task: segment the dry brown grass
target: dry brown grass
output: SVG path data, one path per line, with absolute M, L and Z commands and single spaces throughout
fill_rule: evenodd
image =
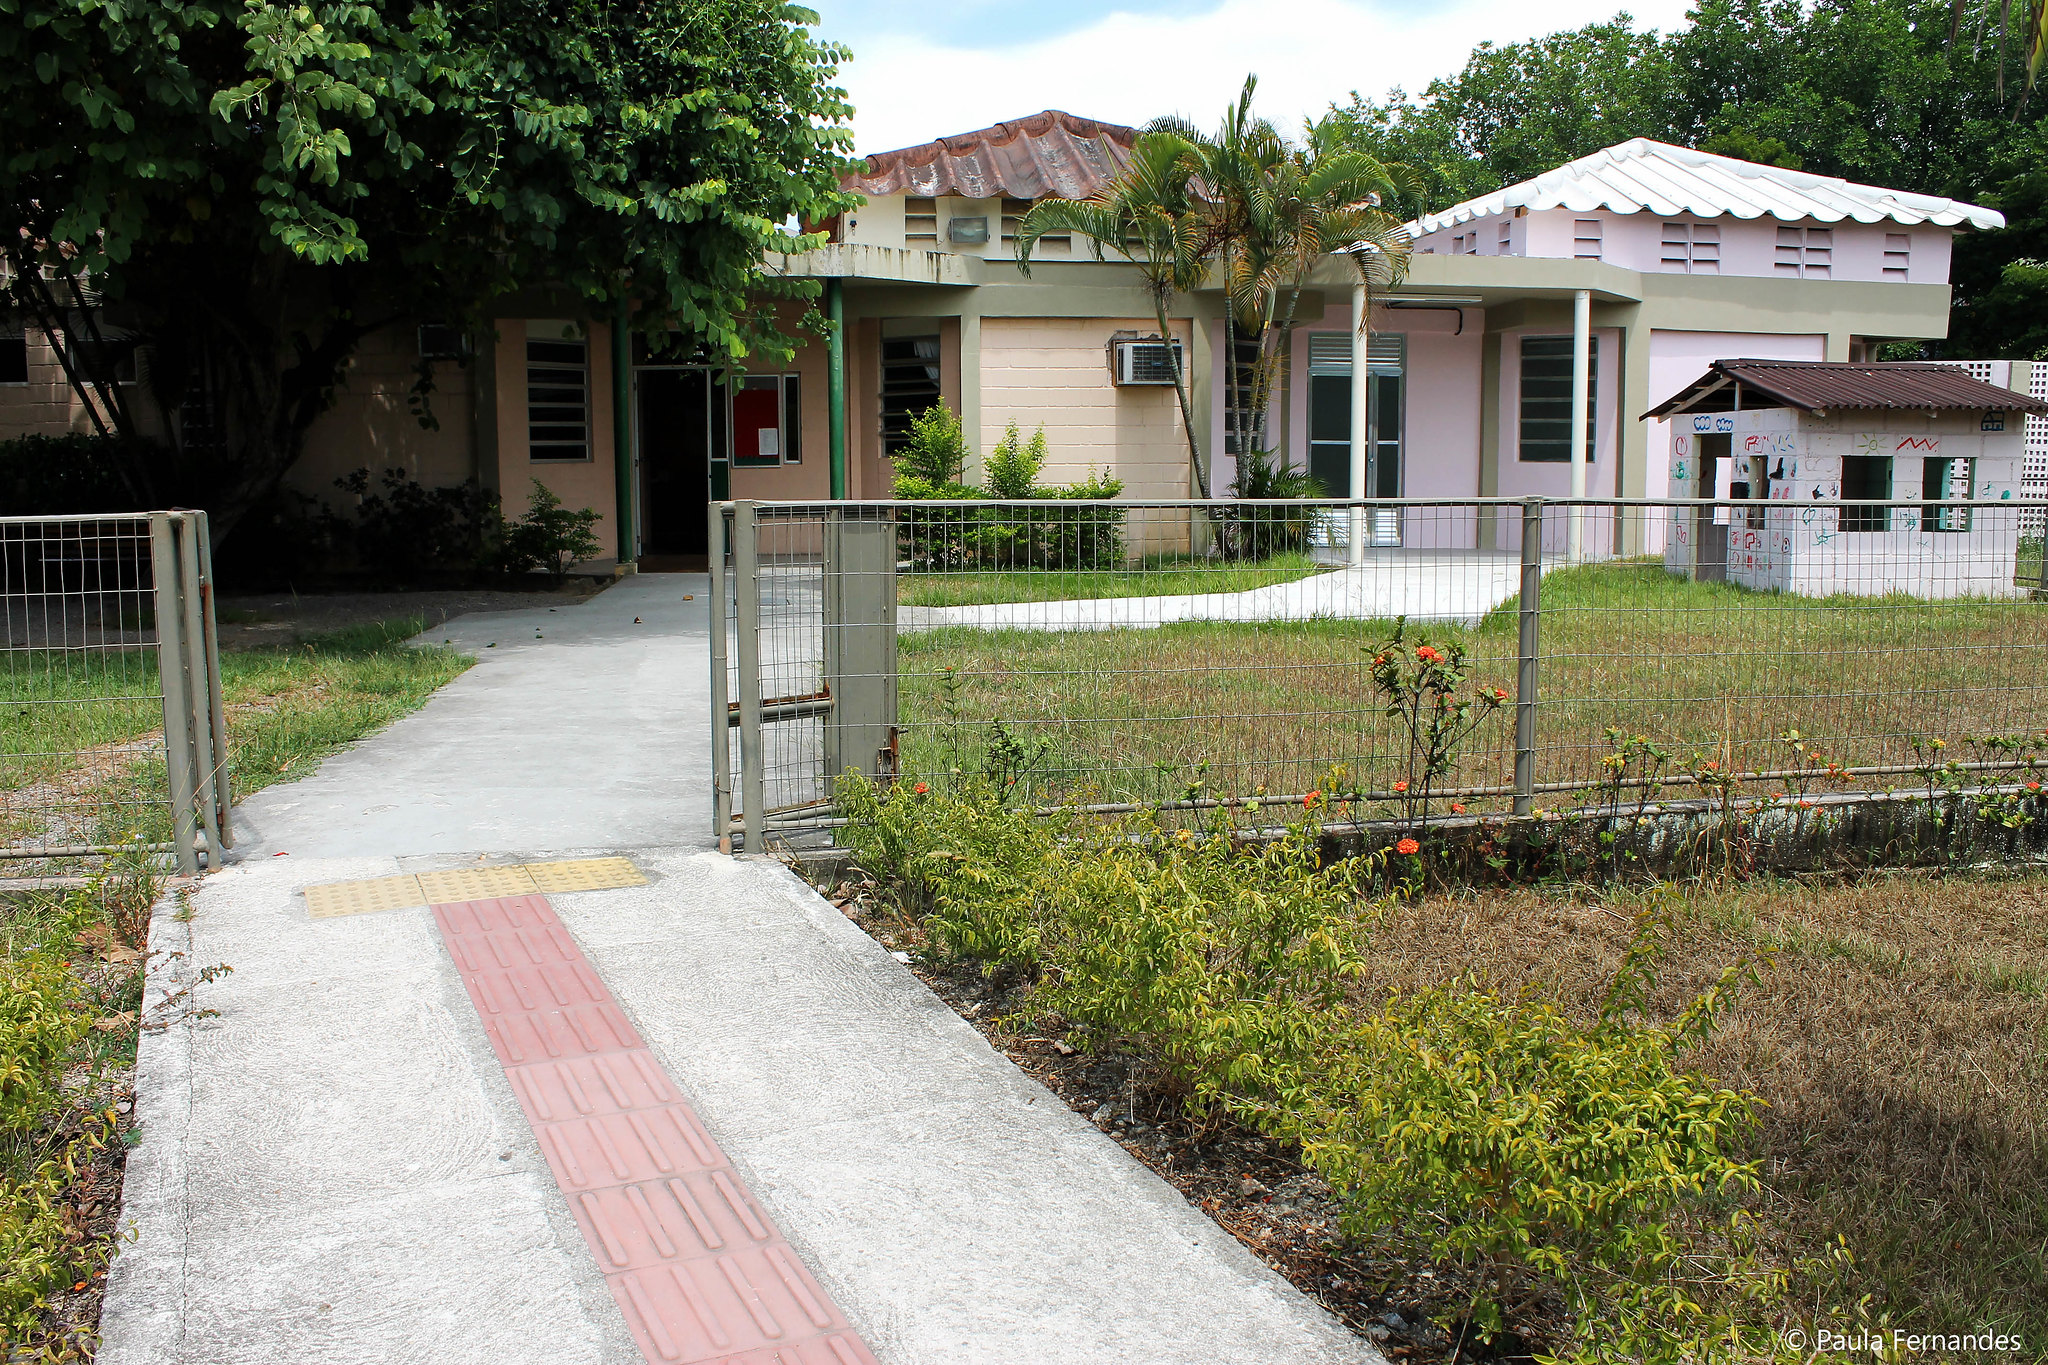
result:
M 1838 1234 L 1856 1259 L 1849 1285 L 1830 1294 L 1840 1306 L 1869 1294 L 1871 1314 L 1916 1331 L 1995 1327 L 2022 1335 L 2031 1351 L 2048 1353 L 2048 950 L 2048 881 L 1967 879 L 1900 873 L 1853 884 L 1743 884 L 1687 887 L 1656 1004 L 1674 1010 L 1736 958 L 1764 953 L 1773 958 L 1761 985 L 1747 989 L 1730 1024 L 1689 1061 L 1767 1102 L 1757 1140 L 1767 1185 L 1757 1207 L 1786 1261 L 1820 1252 Z M 1540 990 L 1590 1014 L 1629 939 L 1636 901 L 1519 887 L 1422 900 L 1371 935 L 1372 988 L 1439 982 L 1468 972 L 1499 991 Z

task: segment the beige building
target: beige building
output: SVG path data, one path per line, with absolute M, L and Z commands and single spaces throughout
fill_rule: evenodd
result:
M 357 467 L 401 466 L 428 485 L 478 479 L 516 509 L 536 477 L 571 503 L 601 510 L 603 553 L 655 567 L 702 557 L 711 499 L 886 498 L 893 452 L 914 413 L 937 401 L 957 412 L 978 452 L 988 451 L 1010 422 L 1048 435 L 1051 481 L 1111 472 L 1133 499 L 1190 496 L 1187 446 L 1149 299 L 1131 265 L 1096 261 L 1085 242 L 1042 239 L 1027 278 L 1015 264 L 1016 225 L 1034 201 L 1091 194 L 1124 165 L 1134 130 L 1053 111 L 873 157 L 848 182 L 866 201 L 833 224 L 826 248 L 768 262 L 771 270 L 820 279 L 838 335 L 725 383 L 677 349 L 666 356 L 542 290 L 504 303 L 490 335 L 464 340 L 432 327 L 389 331 L 364 347 L 290 482 L 331 497 L 333 478 Z M 1345 262 L 1326 262 L 1302 304 L 1289 377 L 1263 430 L 1288 463 L 1314 471 L 1333 495 L 1433 497 L 1560 495 L 1672 496 L 1669 425 L 1635 420 L 1720 358 L 1850 361 L 1888 341 L 1946 335 L 1952 234 L 2003 223 L 1994 211 L 1635 140 L 1418 221 L 1408 280 L 1372 305 L 1370 346 L 1353 346 L 1357 303 Z M 1172 334 L 1193 372 L 1196 433 L 1215 490 L 1235 475 L 1225 429 L 1220 295 L 1208 290 L 1177 301 Z M 18 333 L 0 346 L 0 434 L 82 426 L 41 335 Z M 406 396 L 420 355 L 476 353 L 438 367 L 433 433 L 409 415 Z M 1430 532 L 1391 517 L 1374 528 L 1387 543 L 1424 543 Z M 1574 374 L 1585 375 L 1586 427 L 1572 422 Z

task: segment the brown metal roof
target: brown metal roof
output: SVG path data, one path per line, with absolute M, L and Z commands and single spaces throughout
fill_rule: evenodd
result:
M 868 155 L 864 170 L 843 180 L 844 187 L 867 195 L 956 196 L 971 198 L 1008 197 L 1033 200 L 1053 195 L 1081 199 L 1100 189 L 1128 163 L 1128 151 L 1138 134 L 1134 128 L 1090 120 L 1056 110 L 1047 111 L 914 147 Z
M 1714 361 L 1706 375 L 1642 416 L 1646 419 L 1684 411 L 1725 411 L 1734 405 L 1735 383 L 1784 405 L 1817 412 L 1839 409 L 1956 410 L 2001 410 L 2048 414 L 2048 402 L 1975 379 L 1959 366 L 1930 362 L 1884 362 L 1860 363 L 1735 358 Z

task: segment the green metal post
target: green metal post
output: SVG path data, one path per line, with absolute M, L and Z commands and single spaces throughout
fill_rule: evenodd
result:
M 833 500 L 845 500 L 848 490 L 845 406 L 846 392 L 846 349 L 842 282 L 834 277 L 826 281 L 826 308 L 831 330 L 828 348 L 828 397 L 830 496 Z
M 618 536 L 618 562 L 623 565 L 635 559 L 634 466 L 630 335 L 625 307 L 621 307 L 613 319 L 611 348 L 612 352 L 616 525 Z

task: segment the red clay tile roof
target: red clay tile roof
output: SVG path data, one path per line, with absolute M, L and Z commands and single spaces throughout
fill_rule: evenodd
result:
M 1674 411 L 1725 411 L 1732 404 L 1731 380 L 1787 405 L 1811 411 L 1842 409 L 1957 410 L 2004 410 L 2048 414 L 2048 402 L 1975 379 L 1957 365 L 1929 362 L 1880 362 L 1866 363 L 1740 359 L 1714 360 L 1707 374 L 1643 416 L 1658 417 Z
M 844 187 L 866 195 L 955 196 L 970 198 L 1008 197 L 1033 200 L 1052 195 L 1082 199 L 1102 187 L 1128 163 L 1128 150 L 1138 135 L 1137 129 L 1086 119 L 1056 110 L 1047 111 L 914 147 L 868 155 L 864 170 L 843 180 Z

